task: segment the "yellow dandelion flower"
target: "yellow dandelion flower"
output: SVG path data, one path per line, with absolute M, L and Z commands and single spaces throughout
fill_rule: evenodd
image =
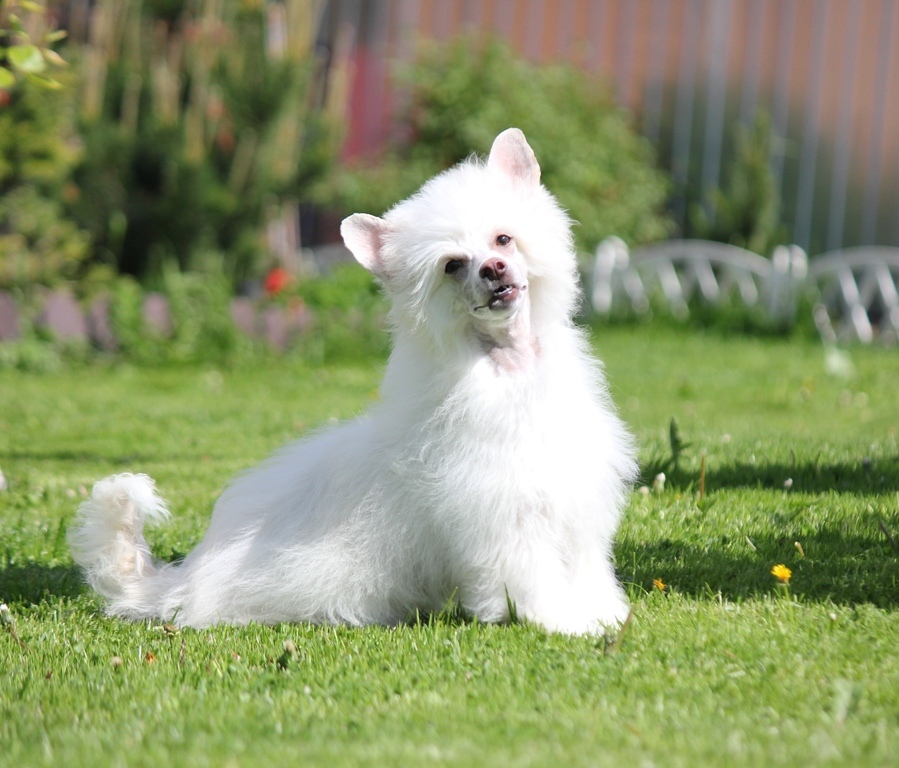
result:
M 771 570 L 771 574 L 783 583 L 785 584 L 789 582 L 793 571 L 783 564 L 776 564 Z
M 653 580 L 653 586 L 660 591 L 664 591 L 667 587 L 667 586 L 660 577 Z

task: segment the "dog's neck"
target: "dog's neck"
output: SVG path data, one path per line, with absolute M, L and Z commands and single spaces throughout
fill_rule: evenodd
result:
M 525 314 L 508 325 L 470 327 L 453 343 L 441 344 L 432 337 L 401 326 L 395 331 L 394 348 L 389 361 L 382 386 L 382 394 L 385 400 L 396 398 L 404 410 L 408 410 L 412 401 L 440 402 L 459 380 L 470 375 L 473 365 L 487 364 L 498 377 L 522 375 L 534 370 L 545 351 L 541 346 L 539 338 Z
M 532 337 L 525 343 L 514 346 L 490 346 L 486 348 L 487 355 L 495 367 L 497 374 L 509 374 L 520 373 L 531 369 L 538 359 L 540 351 L 539 339 Z
M 526 316 L 519 316 L 507 326 L 495 328 L 479 329 L 477 333 L 481 347 L 496 368 L 497 373 L 514 373 L 529 370 L 535 363 L 540 353 L 539 339 L 533 332 Z

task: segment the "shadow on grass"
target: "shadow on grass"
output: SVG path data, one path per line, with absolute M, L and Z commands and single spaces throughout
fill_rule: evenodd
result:
M 739 600 L 774 593 L 777 580 L 769 573 L 774 564 L 783 563 L 792 569 L 790 592 L 806 600 L 831 601 L 837 604 L 869 603 L 882 608 L 899 608 L 899 526 L 892 501 L 880 500 L 899 491 L 899 458 L 882 456 L 843 462 L 740 462 L 706 469 L 705 492 L 710 500 L 731 489 L 778 491 L 777 497 L 797 494 L 822 495 L 816 505 L 825 510 L 832 493 L 882 498 L 855 501 L 859 511 L 850 528 L 835 520 L 828 522 L 826 513 L 812 524 L 800 513 L 804 505 L 794 514 L 787 512 L 771 527 L 741 532 L 737 538 L 723 534 L 697 543 L 689 530 L 675 530 L 670 538 L 641 542 L 622 537 L 615 551 L 622 579 L 651 590 L 654 579 L 660 579 L 682 594 Z M 669 469 L 664 462 L 649 462 L 643 469 L 644 482 L 661 471 L 666 471 L 666 492 L 698 494 L 700 473 Z
M 832 602 L 839 605 L 870 604 L 883 609 L 899 608 L 899 552 L 872 518 L 869 536 L 848 536 L 836 528 L 825 528 L 809 535 L 773 537 L 767 533 L 730 539 L 724 535 L 699 545 L 666 538 L 653 541 L 636 541 L 624 536 L 615 549 L 621 580 L 651 591 L 654 579 L 660 578 L 673 590 L 697 599 L 724 599 L 736 601 L 774 594 L 777 584 L 770 572 L 773 565 L 785 562 L 792 570 L 791 593 L 805 601 Z M 81 571 L 75 566 L 47 566 L 29 563 L 24 565 L 7 565 L 0 573 L 0 600 L 12 603 L 37 604 L 50 597 L 75 598 L 86 591 Z M 408 616 L 407 623 L 426 624 L 434 621 L 466 623 L 471 620 L 454 602 L 441 611 Z M 800 539 L 805 556 L 801 556 L 795 544 Z M 896 520 L 887 525 L 895 533 Z
M 706 471 L 705 486 L 707 493 L 719 489 L 740 488 L 782 490 L 787 486 L 794 492 L 814 493 L 837 492 L 868 494 L 888 494 L 899 490 L 899 456 L 893 457 L 864 458 L 852 463 L 787 463 L 781 462 L 752 464 L 744 462 L 723 466 L 710 466 Z M 666 487 L 682 491 L 699 488 L 699 471 L 687 472 L 683 470 L 672 470 L 665 462 L 649 462 L 641 468 L 642 482 L 649 485 L 659 472 L 666 472 Z
M 0 452 L 0 461 L 55 462 L 69 462 L 88 463 L 98 465 L 136 465 L 153 462 L 158 463 L 162 460 L 167 461 L 197 461 L 198 453 L 166 453 L 161 460 L 160 455 L 136 452 L 124 453 L 119 454 L 72 450 L 49 450 L 47 451 L 10 451 Z M 214 459 L 221 458 L 205 451 L 202 456 Z
M 776 582 L 770 571 L 774 564 L 783 563 L 792 568 L 791 592 L 805 600 L 850 604 L 868 603 L 883 608 L 899 608 L 899 520 L 892 502 L 873 501 L 874 509 L 864 512 L 864 504 L 859 504 L 859 516 L 854 515 L 851 530 L 826 514 L 827 496 L 821 500 L 822 516 L 815 522 L 788 513 L 772 527 L 743 530 L 734 536 L 732 527 L 698 542 L 689 530 L 674 530 L 668 537 L 641 541 L 622 534 L 615 549 L 621 579 L 651 591 L 654 579 L 660 579 L 680 593 L 698 598 L 740 600 L 774 593 Z M 830 492 L 875 496 L 895 493 L 899 487 L 899 460 L 880 458 L 852 463 L 737 464 L 709 469 L 704 482 L 707 495 L 728 489 L 766 489 L 783 492 L 785 479 L 792 479 L 791 493 L 825 494 Z M 36 563 L 0 563 L 0 599 L 10 602 L 38 603 L 49 597 L 75 597 L 85 592 L 81 571 L 74 566 L 46 566 Z M 666 483 L 668 490 L 696 493 L 699 476 L 673 470 Z M 644 476 L 652 477 L 658 467 L 646 466 Z M 423 615 L 413 621 L 430 621 L 431 617 Z
M 770 532 L 744 535 L 739 538 L 718 537 L 700 544 L 679 541 L 666 538 L 655 541 L 636 541 L 623 538 L 615 549 L 621 579 L 651 591 L 654 579 L 660 579 L 673 590 L 693 597 L 736 601 L 775 593 L 777 582 L 770 572 L 774 564 L 785 563 L 792 571 L 790 592 L 804 601 L 825 601 L 846 605 L 867 603 L 885 609 L 899 608 L 899 553 L 875 520 L 870 518 L 869 535 L 848 535 L 837 528 L 827 527 L 812 533 L 772 537 Z M 804 557 L 795 544 L 800 541 Z M 887 528 L 896 531 L 892 522 Z
M 86 588 L 80 569 L 75 566 L 48 566 L 35 563 L 28 563 L 23 565 L 9 564 L 0 570 L 0 601 L 36 604 L 49 597 L 58 597 L 73 598 L 83 593 Z

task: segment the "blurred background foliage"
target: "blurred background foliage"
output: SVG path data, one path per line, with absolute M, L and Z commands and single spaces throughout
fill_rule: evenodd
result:
M 577 247 L 588 254 L 610 233 L 636 245 L 677 235 L 667 207 L 671 181 L 656 165 L 653 148 L 595 79 L 568 65 L 540 66 L 527 62 L 498 40 L 467 37 L 422 47 L 414 62 L 395 74 L 405 95 L 394 122 L 395 143 L 377 157 L 342 159 L 343 118 L 350 100 L 351 64 L 318 38 L 325 0 L 98 0 L 92 3 L 79 39 L 65 43 L 53 12 L 66 5 L 23 0 L 0 0 L 0 288 L 26 304 L 44 289 L 63 285 L 87 305 L 103 295 L 108 300 L 120 352 L 137 359 L 180 359 L 235 356 L 245 347 L 236 334 L 227 304 L 236 291 L 250 292 L 261 305 L 291 302 L 312 317 L 298 346 L 318 360 L 385 349 L 383 300 L 368 274 L 351 265 L 316 277 L 301 253 L 299 232 L 273 243 L 272 224 L 298 231 L 301 208 L 332 222 L 356 210 L 379 214 L 415 190 L 427 178 L 475 152 L 486 153 L 497 133 L 512 125 L 523 128 L 539 159 L 543 180 L 575 218 Z M 724 185 L 693 206 L 688 234 L 727 240 L 764 253 L 776 239 L 779 203 L 765 159 L 772 139 L 770 125 L 762 121 L 736 138 L 737 159 Z M 140 298 L 151 289 L 169 298 L 174 327 L 171 339 L 155 339 L 140 314 Z M 275 266 L 290 278 L 273 282 L 263 280 Z
M 91 234 L 94 260 L 145 280 L 160 276 L 163 262 L 171 259 L 185 272 L 199 267 L 198 256 L 212 249 L 223 254 L 223 267 L 235 285 L 253 275 L 265 255 L 264 224 L 286 205 L 303 202 L 312 182 L 328 173 L 333 163 L 336 133 L 328 128 L 315 102 L 317 82 L 322 75 L 315 59 L 316 12 L 299 13 L 307 4 L 288 3 L 299 12 L 283 26 L 285 38 L 274 43 L 268 38 L 265 2 L 191 2 L 184 0 L 123 1 L 99 3 L 90 17 L 89 44 L 75 54 L 81 71 L 79 124 L 85 150 L 73 178 L 81 193 L 71 207 L 73 218 Z
M 183 272 L 200 268 L 200 256 L 212 249 L 222 254 L 222 266 L 235 285 L 253 275 L 266 258 L 265 224 L 289 206 L 305 201 L 313 181 L 331 171 L 338 133 L 328 126 L 316 102 L 324 74 L 313 52 L 320 3 L 285 3 L 284 37 L 275 43 L 267 37 L 268 12 L 264 2 L 192 2 L 188 0 L 100 0 L 91 11 L 86 45 L 71 45 L 63 52 L 73 68 L 56 92 L 42 92 L 31 79 L 17 78 L 0 91 L 0 193 L 4 199 L 0 220 L 3 263 L 0 286 L 50 284 L 87 275 L 91 267 L 106 267 L 106 274 L 131 274 L 146 283 L 160 283 L 164 262 L 173 261 Z M 31 2 L 6 5 L 2 25 L 7 43 L 17 40 L 20 16 L 29 22 L 47 17 L 42 5 Z M 10 47 L 0 54 L 0 68 L 12 72 Z
M 630 128 L 628 117 L 605 92 L 571 66 L 538 67 L 516 57 L 504 43 L 466 38 L 424 48 L 418 60 L 399 75 L 408 91 L 408 106 L 397 118 L 397 143 L 382 156 L 362 163 L 337 163 L 342 131 L 327 100 L 347 98 L 315 47 L 322 3 L 286 2 L 283 39 L 271 39 L 270 4 L 252 0 L 208 2 L 189 0 L 100 0 L 91 10 L 85 43 L 62 50 L 71 67 L 60 90 L 46 93 L 21 79 L 6 89 L 0 119 L 0 183 L 5 201 L 0 222 L 5 256 L 0 285 L 59 282 L 99 275 L 127 274 L 154 288 L 162 285 L 163 265 L 171 260 L 182 271 L 200 270 L 209 251 L 221 254 L 220 265 L 235 287 L 260 276 L 276 258 L 265 238 L 266 224 L 294 205 L 311 203 L 338 216 L 357 210 L 381 213 L 438 171 L 477 151 L 486 152 L 498 131 L 515 124 L 526 132 L 540 159 L 544 180 L 578 221 L 577 242 L 587 251 L 612 232 L 635 244 L 665 238 L 673 230 L 665 209 L 668 181 L 654 166 L 652 148 Z
M 704 199 L 693 203 L 690 207 L 685 236 L 729 243 L 766 256 L 770 255 L 775 247 L 788 241 L 788 235 L 781 221 L 781 208 L 775 175 L 771 167 L 772 145 L 775 140 L 769 114 L 760 111 L 750 128 L 738 123 L 735 128 L 733 159 L 726 171 L 726 180 L 722 186 L 705 191 Z
M 340 168 L 325 180 L 323 201 L 344 209 L 380 213 L 415 190 L 424 180 L 475 152 L 487 153 L 495 136 L 510 125 L 522 128 L 540 161 L 543 183 L 553 191 L 577 223 L 574 236 L 580 249 L 591 253 L 602 239 L 614 233 L 632 245 L 665 239 L 674 229 L 665 207 L 669 184 L 665 175 L 655 167 L 652 146 L 632 129 L 627 113 L 615 105 L 610 95 L 589 76 L 569 65 L 537 66 L 517 57 L 508 45 L 497 40 L 465 37 L 446 44 L 431 44 L 423 49 L 415 64 L 400 74 L 409 98 L 396 129 L 397 140 L 384 156 L 369 164 Z
M 74 117 L 74 86 L 78 77 L 65 70 L 66 62 L 51 48 L 64 38 L 65 34 L 53 28 L 44 7 L 40 3 L 5 0 L 0 4 L 0 286 L 39 284 L 53 285 L 74 278 L 90 254 L 90 238 L 66 212 L 66 198 L 73 193 L 72 176 L 80 157 L 79 140 Z
M 74 93 L 71 89 L 47 90 L 23 82 L 6 94 L 6 106 L 0 109 L 0 286 L 54 285 L 76 278 L 91 256 L 91 238 L 67 210 L 68 203 L 77 192 L 73 182 L 73 174 L 80 157 L 79 140 L 74 122 Z

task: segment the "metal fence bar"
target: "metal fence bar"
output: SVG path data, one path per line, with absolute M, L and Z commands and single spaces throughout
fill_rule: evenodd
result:
M 830 0 L 818 0 L 813 19 L 813 31 L 810 55 L 810 78 L 801 145 L 795 230 L 794 241 L 808 251 L 810 242 L 815 193 L 815 181 L 818 162 L 818 141 L 820 133 L 820 117 L 825 59 L 827 55 L 826 38 Z
M 849 4 L 846 40 L 846 52 L 843 57 L 844 66 L 840 86 L 840 108 L 836 133 L 834 159 L 831 182 L 831 193 L 826 244 L 827 250 L 835 250 L 842 245 L 845 225 L 851 151 L 852 120 L 858 50 L 860 22 L 862 3 L 853 2 Z
M 762 46 L 766 8 L 767 4 L 766 0 L 750 0 L 748 13 L 749 23 L 746 51 L 741 91 L 740 110 L 740 119 L 745 124 L 752 124 L 755 119 L 758 104 L 761 75 L 760 71 L 762 63 Z
M 729 34 L 731 26 L 731 0 L 718 0 L 712 3 L 712 11 L 709 35 L 707 70 L 706 115 L 704 131 L 704 153 L 702 167 L 702 191 L 719 186 L 721 155 L 725 131 L 725 116 L 727 104 L 729 49 Z M 709 214 L 714 217 L 714 209 Z
M 790 85 L 789 76 L 793 51 L 796 20 L 796 0 L 783 0 L 777 10 L 780 17 L 775 68 L 779 75 L 773 84 L 772 126 L 775 136 L 786 137 L 788 129 L 790 97 L 789 89 Z M 772 147 L 771 163 L 777 189 L 783 194 L 783 182 L 785 153 L 782 147 Z
M 876 243 L 876 236 L 881 178 L 881 158 L 883 150 L 883 141 L 890 54 L 892 22 L 892 15 L 896 4 L 891 0 L 881 4 L 880 31 L 877 47 L 877 62 L 875 78 L 875 92 L 872 133 L 868 145 L 868 154 L 863 199 L 860 242 L 864 244 Z
M 689 180 L 690 156 L 694 119 L 698 56 L 698 44 L 682 46 L 677 89 L 672 144 L 672 174 L 677 189 L 681 191 L 674 203 L 675 215 L 678 223 L 683 226 L 686 221 L 686 200 L 684 192 Z M 700 26 L 703 7 L 701 0 L 687 0 L 683 20 L 681 34 L 683 40 L 696 40 L 695 32 Z
M 636 43 L 636 28 L 638 4 L 637 0 L 624 4 L 620 11 L 618 45 L 616 53 L 616 98 L 620 104 L 629 105 L 632 93 L 632 81 Z
M 664 97 L 665 54 L 667 49 L 667 44 L 671 3 L 667 0 L 654 0 L 651 9 L 650 58 L 647 77 L 642 98 L 643 110 L 642 132 L 656 147 L 659 143 Z

